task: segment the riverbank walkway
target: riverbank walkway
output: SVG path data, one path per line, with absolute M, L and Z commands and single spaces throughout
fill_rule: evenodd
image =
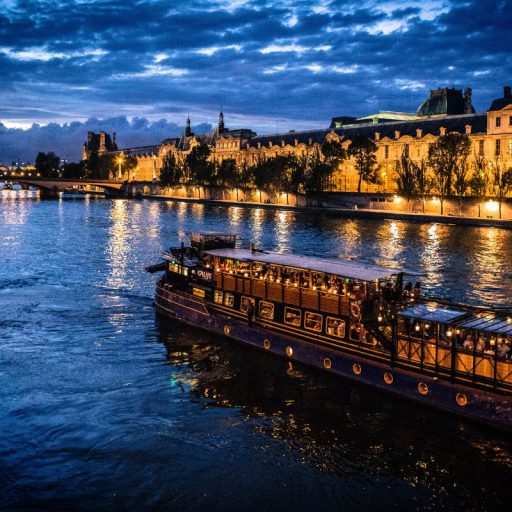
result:
M 462 216 L 450 214 L 441 214 L 410 212 L 406 212 L 395 210 L 385 210 L 362 208 L 346 208 L 331 206 L 313 206 L 291 205 L 276 203 L 263 203 L 257 202 L 199 198 L 192 198 L 155 194 L 142 194 L 145 198 L 167 201 L 177 201 L 231 207 L 239 207 L 262 208 L 274 210 L 285 210 L 305 212 L 315 212 L 322 213 L 332 216 L 353 218 L 388 219 L 424 223 L 440 223 L 473 226 L 496 227 L 508 229 L 512 229 L 512 220 L 483 217 Z

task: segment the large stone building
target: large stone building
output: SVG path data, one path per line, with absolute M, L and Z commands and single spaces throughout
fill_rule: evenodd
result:
M 506 167 L 512 166 L 512 96 L 510 87 L 504 87 L 504 96 L 493 101 L 486 113 L 476 113 L 472 105 L 472 89 L 459 90 L 445 88 L 431 91 L 429 98 L 422 103 L 415 114 L 410 114 L 385 111 L 359 119 L 347 116 L 334 117 L 328 129 L 284 133 L 259 136 L 249 129 L 230 130 L 225 128 L 223 114 L 219 114 L 219 122 L 215 132 L 204 135 L 196 135 L 191 132 L 189 118 L 184 134 L 180 137 L 166 139 L 160 145 L 112 151 L 137 156 L 137 170 L 131 175 L 124 178 L 146 181 L 157 180 L 163 159 L 170 151 L 182 161 L 194 146 L 205 143 L 211 147 L 211 158 L 218 162 L 231 157 L 239 163 L 254 164 L 259 158 L 290 154 L 305 155 L 327 140 L 339 140 L 346 149 L 356 134 L 362 134 L 375 141 L 378 149 L 376 154 L 382 181 L 379 185 L 364 185 L 363 190 L 370 192 L 394 192 L 393 174 L 397 160 L 405 153 L 413 160 L 418 161 L 427 157 L 429 146 L 441 135 L 451 132 L 465 133 L 469 136 L 472 146 L 470 161 L 480 155 L 490 162 L 500 159 Z M 354 162 L 349 159 L 343 163 L 333 177 L 333 190 L 351 192 L 357 190 L 358 177 L 354 169 Z M 84 145 L 84 158 L 88 148 Z

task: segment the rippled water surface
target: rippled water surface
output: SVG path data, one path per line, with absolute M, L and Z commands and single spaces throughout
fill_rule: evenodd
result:
M 512 298 L 512 232 L 497 229 L 333 218 L 320 215 L 258 209 L 226 208 L 166 202 L 84 199 L 43 201 L 11 197 L 0 201 L 0 510 L 143 510 L 218 511 L 405 510 L 508 510 L 512 475 L 512 441 L 504 434 L 400 400 L 264 353 L 157 318 L 151 303 L 155 277 L 144 273 L 143 266 L 157 262 L 160 251 L 196 230 L 225 230 L 242 234 L 245 240 L 275 251 L 358 259 L 418 271 L 425 290 L 461 301 L 507 305 Z

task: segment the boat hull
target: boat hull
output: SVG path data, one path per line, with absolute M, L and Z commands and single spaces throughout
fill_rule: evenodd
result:
M 210 311 L 203 299 L 188 294 L 174 292 L 157 284 L 155 303 L 157 311 L 168 317 L 205 330 L 304 364 L 315 367 L 348 379 L 378 388 L 386 392 L 413 400 L 417 402 L 508 430 L 512 430 L 512 401 L 511 397 L 456 384 L 387 364 L 337 350 L 278 333 L 258 324 L 248 325 L 247 321 Z

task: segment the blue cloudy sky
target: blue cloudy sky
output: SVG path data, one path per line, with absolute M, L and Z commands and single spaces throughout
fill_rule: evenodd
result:
M 512 7 L 507 0 L 410 0 L 400 1 L 352 0 L 282 1 L 255 0 L 0 0 L 0 163 L 17 158 L 32 159 L 38 150 L 54 150 L 67 159 L 77 159 L 88 129 L 116 130 L 121 147 L 157 143 L 165 137 L 180 134 L 187 113 L 200 131 L 209 128 L 222 105 L 228 127 L 251 127 L 259 133 L 326 127 L 333 115 L 365 115 L 382 110 L 415 111 L 430 89 L 441 86 L 472 87 L 477 111 L 485 111 L 493 98 L 501 96 L 501 87 L 512 81 Z

